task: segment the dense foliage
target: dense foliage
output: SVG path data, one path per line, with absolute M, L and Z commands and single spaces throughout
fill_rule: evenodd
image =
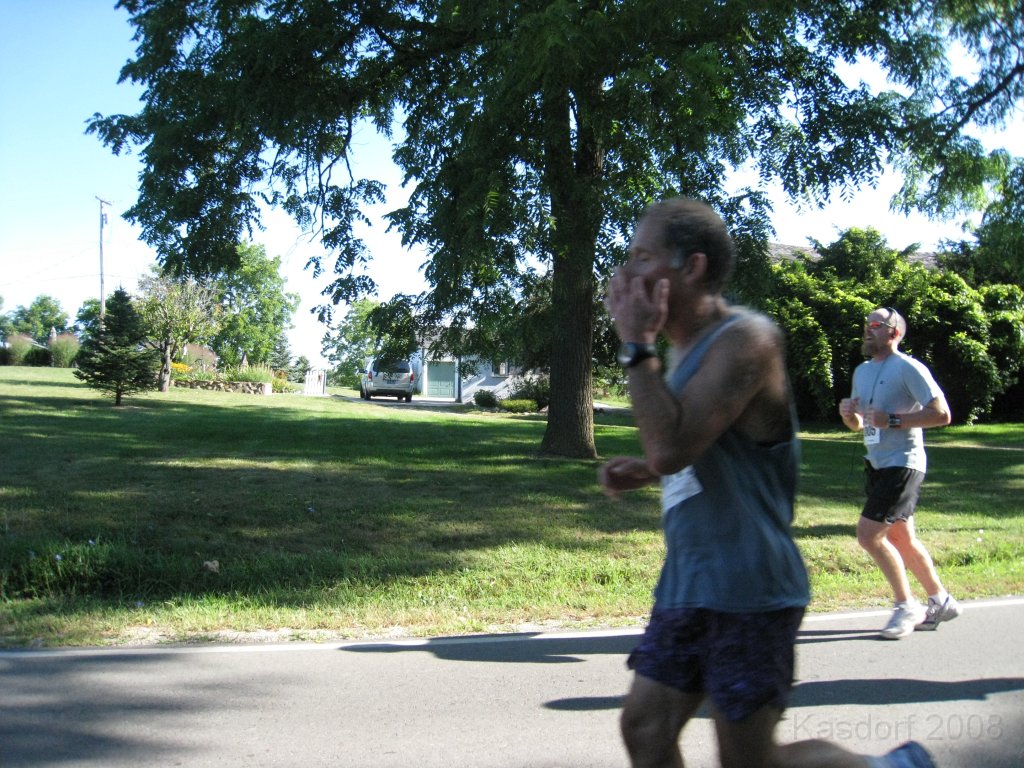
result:
M 286 280 L 280 273 L 281 257 L 268 257 L 264 245 L 250 244 L 237 246 L 238 266 L 219 275 L 211 283 L 222 315 L 209 343 L 225 364 L 230 365 L 269 363 L 284 332 L 291 327 L 291 318 L 299 302 L 299 296 L 285 290 Z
M 188 344 L 211 349 L 227 365 L 238 365 L 244 359 L 255 364 L 272 363 L 280 370 L 292 369 L 285 336 L 300 297 L 285 290 L 285 280 L 280 273 L 280 258 L 268 258 L 262 245 L 237 246 L 242 266 L 234 272 L 214 278 L 177 277 L 157 268 L 141 279 L 134 303 L 141 320 L 145 344 L 158 351 L 163 361 L 159 383 L 165 392 L 170 382 L 170 363 L 180 358 Z M 11 364 L 68 365 L 77 350 L 77 341 L 87 341 L 100 327 L 99 300 L 87 298 L 77 313 L 75 350 L 70 351 L 66 315 L 55 298 L 40 295 L 31 305 L 0 316 L 0 329 L 8 345 L 2 361 Z M 300 381 L 309 366 L 309 361 L 297 362 L 295 374 Z M 54 356 L 54 342 L 61 350 Z
M 1011 169 L 1008 177 L 1000 187 L 1000 194 L 985 210 L 981 223 L 974 231 L 975 242 L 950 243 L 948 252 L 940 257 L 941 265 L 958 273 L 972 285 L 987 283 L 1008 283 L 1024 285 L 1024 159 L 1020 159 Z
M 34 342 L 32 338 L 19 332 L 6 337 L 4 350 L 5 356 L 5 361 L 7 364 L 16 365 L 28 364 L 28 359 L 33 349 Z
M 76 314 L 75 329 L 78 334 L 80 339 L 84 339 L 98 327 L 100 314 L 100 303 L 98 298 L 86 298 Z
M 876 230 L 851 229 L 830 246 L 816 244 L 820 260 L 782 260 L 773 265 L 772 291 L 763 306 L 786 330 L 790 368 L 802 417 L 835 419 L 835 403 L 848 394 L 853 368 L 861 361 L 860 346 L 864 317 L 878 306 L 893 306 L 908 320 L 908 333 L 900 349 L 928 364 L 947 395 L 955 421 L 970 423 L 982 417 L 1019 418 L 1023 416 L 1017 393 L 1024 371 L 1024 290 L 1018 285 L 989 285 L 973 288 L 952 271 L 932 268 L 913 253 L 901 253 L 889 248 Z
M 322 339 L 322 353 L 334 366 L 330 376 L 331 383 L 350 388 L 358 388 L 360 375 L 368 359 L 377 353 L 377 338 L 370 324 L 370 314 L 380 303 L 369 299 L 362 299 L 353 302 L 344 318 L 332 326 Z
M 41 344 L 45 344 L 52 335 L 63 333 L 68 330 L 68 316 L 61 308 L 58 300 L 46 295 L 40 295 L 28 307 L 20 306 L 10 313 L 3 327 L 8 334 L 21 334 L 28 337 Z

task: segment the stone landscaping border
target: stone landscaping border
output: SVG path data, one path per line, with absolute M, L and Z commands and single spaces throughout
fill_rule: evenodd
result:
M 272 383 L 262 382 L 229 382 L 202 380 L 174 380 L 174 386 L 213 391 L 234 392 L 246 394 L 267 395 L 272 394 L 273 388 Z

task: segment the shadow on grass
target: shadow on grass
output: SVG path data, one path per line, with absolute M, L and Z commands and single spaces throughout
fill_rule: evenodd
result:
M 848 524 L 795 525 L 792 530 L 795 538 L 800 539 L 810 538 L 821 539 L 840 537 L 848 538 L 855 535 L 856 525 L 855 521 Z
M 120 602 L 200 595 L 263 595 L 301 607 L 331 589 L 347 596 L 354 584 L 366 595 L 399 580 L 439 574 L 472 592 L 474 573 L 509 565 L 507 579 L 529 579 L 563 557 L 590 560 L 576 577 L 584 584 L 621 577 L 611 570 L 629 567 L 645 584 L 655 577 L 661 553 L 656 489 L 650 489 L 611 503 L 600 494 L 596 481 L 597 461 L 535 459 L 545 426 L 543 419 L 396 407 L 382 408 L 336 398 L 260 397 L 181 390 L 135 397 L 120 409 L 74 385 L 40 387 L 33 381 L 31 391 L 0 394 L 0 448 L 6 476 L 0 497 L 0 595 L 11 597 L 79 596 Z M 805 443 L 801 492 L 811 502 L 843 503 L 839 518 L 804 523 L 798 508 L 797 538 L 849 538 L 860 507 L 860 444 L 847 440 L 812 440 Z M 1024 461 L 1018 453 L 946 448 L 959 453 L 934 468 L 926 489 L 964 481 L 985 483 L 985 491 L 1011 495 Z M 594 431 L 601 455 L 636 454 L 639 446 L 627 415 L 601 415 Z M 939 514 L 958 514 L 950 493 L 927 496 Z M 1007 501 L 993 515 L 1015 508 Z
M 608 537 L 640 530 L 656 536 L 659 521 L 651 498 L 642 495 L 615 505 L 597 491 L 596 462 L 533 459 L 543 433 L 544 421 L 378 408 L 326 399 L 318 401 L 175 392 L 136 398 L 120 409 L 101 401 L 39 394 L 30 398 L 1 395 L 0 450 L 10 458 L 0 534 L 0 592 L 9 596 L 68 594 L 115 599 L 139 596 L 148 600 L 185 595 L 292 591 L 297 604 L 325 585 L 358 581 L 370 586 L 440 572 L 462 573 L 486 550 L 527 546 L 578 552 L 612 552 L 616 546 Z M 619 431 L 609 441 L 633 452 L 631 433 Z

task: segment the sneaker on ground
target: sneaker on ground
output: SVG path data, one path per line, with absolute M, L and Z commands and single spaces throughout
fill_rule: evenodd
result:
M 916 602 L 897 603 L 889 622 L 879 633 L 883 639 L 898 639 L 910 635 L 918 624 L 922 623 L 926 617 L 926 607 Z
M 935 764 L 930 755 L 918 742 L 910 741 L 891 751 L 877 759 L 877 764 L 886 768 L 935 768 Z
M 939 623 L 957 618 L 962 614 L 963 610 L 959 603 L 951 596 L 947 596 L 944 602 L 940 603 L 929 597 L 925 618 L 918 628 L 926 630 L 933 630 L 937 629 Z

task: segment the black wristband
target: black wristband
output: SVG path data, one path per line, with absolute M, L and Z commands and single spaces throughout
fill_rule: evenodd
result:
M 657 357 L 657 346 L 653 343 L 623 342 L 620 347 L 617 358 L 620 365 L 624 368 L 630 368 L 649 358 Z

